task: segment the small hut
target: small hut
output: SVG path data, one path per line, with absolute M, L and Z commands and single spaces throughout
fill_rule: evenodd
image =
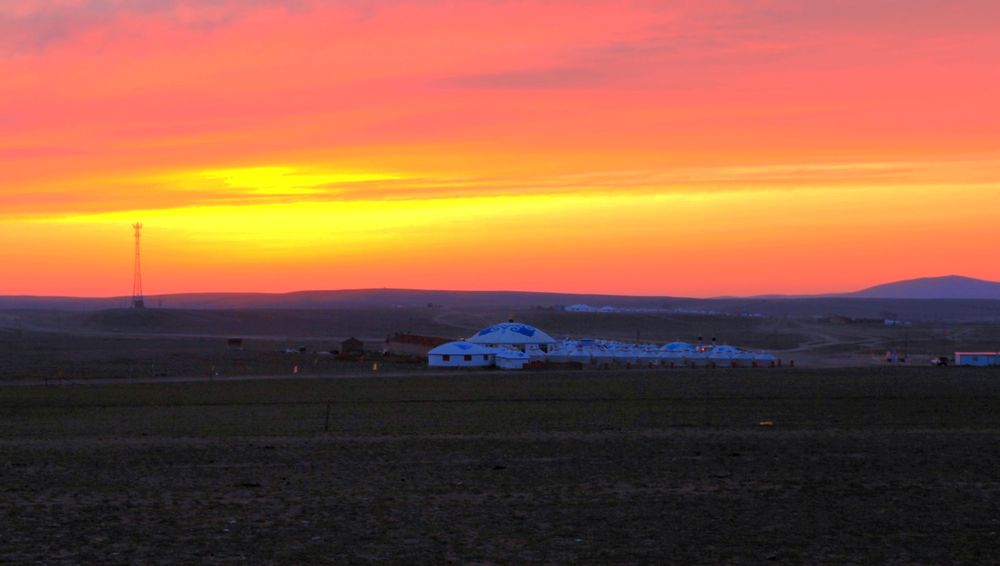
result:
M 358 358 L 364 356 L 364 343 L 357 338 L 351 337 L 341 342 L 340 347 L 339 354 L 341 358 Z
M 388 337 L 383 346 L 383 353 L 387 355 L 396 356 L 408 356 L 423 357 L 427 355 L 429 351 L 436 347 L 451 341 L 451 339 L 431 336 L 425 336 L 401 333 L 397 333 Z

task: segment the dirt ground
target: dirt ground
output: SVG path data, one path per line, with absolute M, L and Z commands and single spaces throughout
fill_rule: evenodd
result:
M 450 376 L 215 383 L 0 387 L 0 563 L 192 564 L 413 563 L 729 563 L 924 564 L 1000 562 L 1000 449 L 1000 371 L 924 368 L 817 370 L 510 374 L 482 372 Z

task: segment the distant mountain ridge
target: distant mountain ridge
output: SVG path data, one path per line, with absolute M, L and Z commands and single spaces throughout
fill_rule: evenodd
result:
M 955 275 L 922 278 L 893 282 L 879 285 L 851 293 L 839 295 L 843 297 L 875 299 L 956 299 L 979 300 L 1000 300 L 1000 282 L 990 281 Z
M 151 308 L 188 309 L 314 309 L 445 306 L 452 307 L 555 307 L 581 303 L 597 307 L 606 305 L 630 308 L 688 308 L 718 310 L 729 312 L 755 312 L 762 302 L 786 302 L 828 300 L 849 301 L 855 299 L 1000 301 L 1000 283 L 953 275 L 893 282 L 849 293 L 818 295 L 798 295 L 698 298 L 559 293 L 520 291 L 471 291 L 392 289 L 366 289 L 292 292 L 288 293 L 194 293 L 146 296 L 146 305 Z M 125 308 L 129 305 L 129 297 L 92 298 L 41 296 L 0 296 L 0 310 L 30 309 L 35 310 L 99 310 Z
M 145 296 L 146 308 L 195 309 L 318 309 L 341 308 L 451 306 L 458 307 L 477 306 L 520 307 L 566 305 L 579 302 L 629 307 L 658 306 L 670 297 L 660 297 L 515 291 L 464 291 L 379 288 L 288 292 L 284 293 L 191 293 Z M 80 297 L 24 296 L 0 296 L 0 309 L 94 310 L 127 308 L 130 302 L 128 297 L 88 298 Z

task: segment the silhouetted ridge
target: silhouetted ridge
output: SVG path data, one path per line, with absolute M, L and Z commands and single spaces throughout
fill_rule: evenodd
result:
M 845 295 L 854 298 L 909 299 L 957 299 L 1000 300 L 1000 282 L 989 281 L 954 275 L 941 277 L 913 279 L 880 285 Z

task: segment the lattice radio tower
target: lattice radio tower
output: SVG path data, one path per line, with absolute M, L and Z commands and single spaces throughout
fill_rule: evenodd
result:
M 134 232 L 135 243 L 134 258 L 134 271 L 132 297 L 132 308 L 137 309 L 144 309 L 144 299 L 142 286 L 141 265 L 141 231 L 143 226 L 140 222 L 132 225 Z

